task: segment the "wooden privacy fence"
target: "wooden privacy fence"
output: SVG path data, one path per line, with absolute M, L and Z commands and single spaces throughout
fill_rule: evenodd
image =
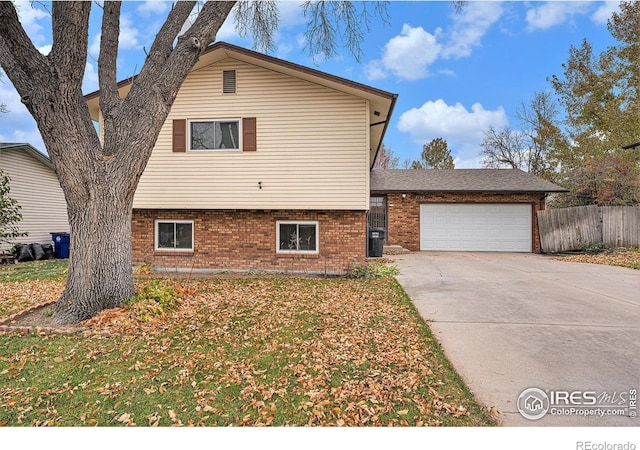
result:
M 602 206 L 590 205 L 586 206 L 538 211 L 537 213 L 542 251 L 548 253 L 575 250 L 581 250 L 593 245 L 602 244 L 607 247 L 640 247 L 640 207 L 628 206 Z

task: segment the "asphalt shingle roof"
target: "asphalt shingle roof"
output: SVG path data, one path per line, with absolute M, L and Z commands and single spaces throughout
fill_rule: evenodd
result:
M 448 170 L 428 169 L 424 170 L 414 169 L 404 170 L 371 170 L 371 192 L 391 192 L 395 191 L 410 192 L 566 192 L 567 190 L 553 183 L 517 169 L 456 169 Z

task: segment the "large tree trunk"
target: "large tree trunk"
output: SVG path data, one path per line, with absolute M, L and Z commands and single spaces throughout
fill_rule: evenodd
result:
M 13 3 L 0 1 L 0 64 L 20 94 L 22 101 L 36 120 L 67 201 L 71 242 L 69 269 L 65 291 L 55 306 L 54 320 L 59 323 L 75 323 L 92 317 L 104 309 L 119 306 L 134 294 L 131 257 L 131 221 L 133 196 L 162 126 L 185 78 L 209 43 L 213 42 L 217 32 L 236 2 L 206 2 L 188 32 L 180 33 L 196 2 L 176 1 L 156 37 L 143 67 L 125 98 L 120 98 L 116 82 L 116 71 L 120 8 L 120 2 L 105 2 L 103 9 L 101 47 L 98 66 L 101 95 L 100 106 L 103 116 L 103 143 L 99 140 L 81 90 L 87 54 L 90 2 L 52 2 L 53 46 L 46 57 L 35 48 L 21 25 Z
M 58 323 L 74 323 L 89 319 L 105 309 L 117 307 L 134 294 L 131 252 L 131 205 L 122 200 L 109 195 L 102 195 L 92 199 L 89 205 L 68 205 L 71 241 L 69 271 L 65 290 L 55 306 L 54 320 Z

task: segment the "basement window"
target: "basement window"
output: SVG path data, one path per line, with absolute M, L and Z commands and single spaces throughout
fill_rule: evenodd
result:
M 277 253 L 285 254 L 290 253 L 301 254 L 318 254 L 319 228 L 317 221 L 277 221 L 276 225 L 277 231 Z
M 155 220 L 155 250 L 160 251 L 193 251 L 193 220 Z
M 223 70 L 223 94 L 229 94 L 236 93 L 236 70 Z

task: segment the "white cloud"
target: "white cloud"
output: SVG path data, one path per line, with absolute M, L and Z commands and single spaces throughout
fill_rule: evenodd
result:
M 149 0 L 147 1 L 143 1 L 137 8 L 137 10 L 142 16 L 147 17 L 151 16 L 153 14 L 161 14 L 165 12 L 169 8 L 170 4 L 169 2 L 153 0 Z
M 35 125 L 30 128 L 15 130 L 8 140 L 9 142 L 24 143 L 28 143 L 37 149 L 46 154 L 47 152 L 43 141 L 40 133 Z
M 371 62 L 367 63 L 364 67 L 365 74 L 368 80 L 375 80 L 387 78 L 388 74 L 386 70 L 382 61 L 382 60 L 372 60 Z
M 20 100 L 20 96 L 6 76 L 5 75 L 0 83 L 0 101 L 6 105 L 7 112 L 2 114 L 2 118 L 0 121 L 0 142 L 24 142 L 29 143 L 40 150 L 45 150 L 41 137 L 34 120 L 24 105 Z
M 236 30 L 234 21 L 235 19 L 233 14 L 230 14 L 225 21 L 218 31 L 216 37 L 216 41 L 228 41 L 240 38 L 239 34 Z
M 39 44 L 43 42 L 45 38 L 41 31 L 43 30 L 43 26 L 38 22 L 44 19 L 50 20 L 50 16 L 47 11 L 33 7 L 32 2 L 26 1 L 16 1 L 15 3 L 18 13 L 20 21 L 25 30 L 34 43 Z
M 593 4 L 590 2 L 579 2 L 575 1 L 569 2 L 551 1 L 530 9 L 527 11 L 526 18 L 529 30 L 546 29 L 559 25 L 569 20 L 574 16 L 580 14 L 585 14 Z
M 87 62 L 85 67 L 85 71 L 83 80 L 82 89 L 84 93 L 89 93 L 98 90 L 98 75 L 95 67 L 91 63 Z
M 412 81 L 424 78 L 429 75 L 429 67 L 440 58 L 460 58 L 470 56 L 473 48 L 479 46 L 482 38 L 493 24 L 499 20 L 503 13 L 502 5 L 498 2 L 469 2 L 461 12 L 453 15 L 453 23 L 445 32 L 438 27 L 432 35 L 421 27 L 413 27 L 405 23 L 400 34 L 390 39 L 384 46 L 382 58 L 370 61 L 364 68 L 365 74 L 369 80 L 385 78 L 391 74 L 399 78 Z
M 398 77 L 408 80 L 417 80 L 427 76 L 429 67 L 438 57 L 442 47 L 437 41 L 437 36 L 440 32 L 439 28 L 435 34 L 430 34 L 421 27 L 412 27 L 405 23 L 400 34 L 390 39 L 384 46 L 382 59 L 372 61 L 364 68 L 369 79 L 384 78 L 389 72 Z
M 122 15 L 120 21 L 120 31 L 118 43 L 119 49 L 132 49 L 141 48 L 141 45 L 138 40 L 139 31 L 135 28 L 133 23 L 130 17 L 126 15 Z M 99 32 L 91 38 L 88 51 L 91 56 L 98 58 L 100 50 L 101 40 L 101 32 Z
M 46 56 L 47 55 L 49 54 L 52 48 L 52 45 L 50 44 L 46 44 L 48 45 L 44 45 L 37 48 L 40 53 Z
M 98 33 L 92 37 L 90 41 L 89 48 L 88 50 L 89 54 L 95 58 L 97 58 L 99 54 L 100 48 L 101 33 Z
M 492 25 L 500 18 L 503 12 L 502 5 L 498 2 L 469 2 L 461 12 L 453 15 L 453 25 L 449 33 L 449 40 L 443 52 L 445 58 L 453 57 L 460 58 L 469 56 L 473 47 L 479 46 L 481 39 Z
M 283 1 L 277 3 L 279 10 L 279 29 L 285 29 L 292 28 L 305 23 L 305 19 L 301 7 L 302 2 L 292 1 Z
M 467 157 L 462 157 L 461 155 L 457 155 L 454 159 L 455 168 L 460 169 L 466 169 L 481 168 L 482 164 L 483 156 Z
M 614 12 L 619 12 L 619 1 L 606 1 L 602 4 L 598 8 L 591 17 L 594 23 L 602 25 L 606 25 L 609 18 L 611 18 Z
M 458 149 L 457 156 L 461 164 L 466 161 L 471 165 L 477 158 L 483 138 L 483 132 L 492 125 L 499 128 L 509 124 L 505 110 L 500 106 L 495 110 L 487 110 L 479 103 L 472 104 L 470 111 L 463 104 L 448 105 L 442 98 L 435 101 L 428 101 L 419 108 L 413 108 L 401 114 L 398 123 L 398 129 L 402 132 L 409 133 L 412 139 L 417 143 L 422 144 L 438 137 L 445 139 L 453 149 Z
M 121 15 L 120 24 L 119 48 L 127 49 L 131 49 L 136 48 L 140 45 L 138 41 L 138 31 L 135 27 L 130 17 L 126 15 Z

